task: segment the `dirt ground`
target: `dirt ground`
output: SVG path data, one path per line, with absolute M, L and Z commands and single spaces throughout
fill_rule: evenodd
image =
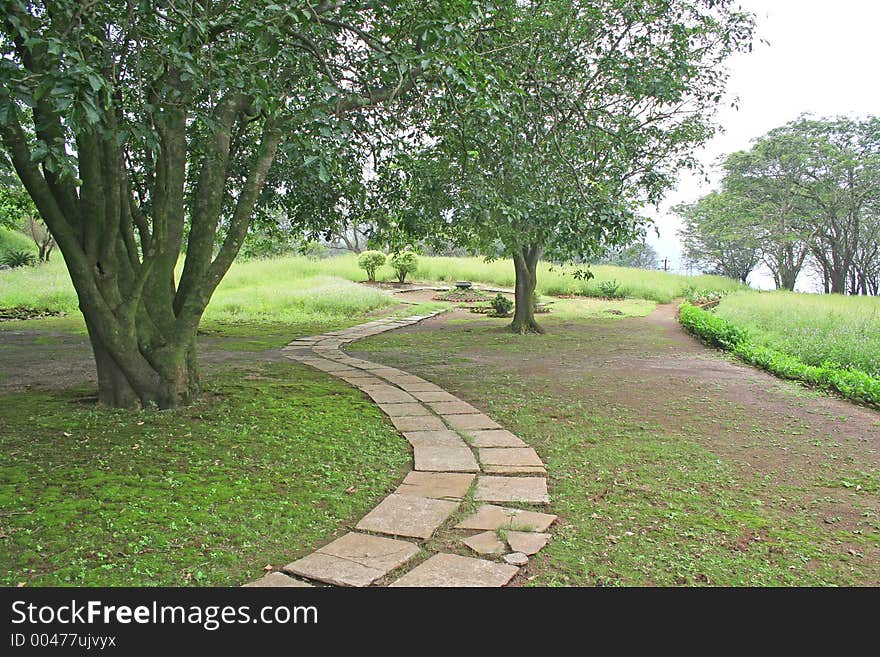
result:
M 404 331 L 452 333 L 461 343 L 455 355 L 461 364 L 458 390 L 454 378 L 447 378 L 452 353 L 445 353 L 447 363 L 429 362 L 411 353 L 373 352 L 369 358 L 407 369 L 426 377 L 437 376 L 450 391 L 483 408 L 492 389 L 485 389 L 481 399 L 474 391 L 479 389 L 476 372 L 490 371 L 503 378 L 526 381 L 531 389 L 572 398 L 583 397 L 608 416 L 620 417 L 693 440 L 735 469 L 738 477 L 758 483 L 766 506 L 778 512 L 807 516 L 821 529 L 871 533 L 880 513 L 877 491 L 863 491 L 843 484 L 861 471 L 876 474 L 880 465 L 880 413 L 773 376 L 739 362 L 697 341 L 680 327 L 672 305 L 661 305 L 648 317 L 582 324 L 558 320 L 548 327 L 548 336 L 537 338 L 532 348 L 516 350 L 498 348 L 499 341 L 482 346 L 467 335 L 479 331 L 479 324 L 465 320 L 475 316 L 458 309 Z M 865 558 L 880 563 L 880 548 L 859 547 Z M 444 338 L 444 344 L 456 343 L 455 337 Z M 543 411 L 554 415 L 553 407 Z

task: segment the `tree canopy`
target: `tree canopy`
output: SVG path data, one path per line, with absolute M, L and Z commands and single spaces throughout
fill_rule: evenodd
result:
M 484 49 L 492 53 L 492 85 L 484 89 L 457 89 L 447 94 L 428 117 L 432 139 L 400 157 L 394 173 L 407 180 L 403 215 L 399 220 L 406 232 L 434 236 L 489 254 L 501 243 L 504 256 L 513 258 L 517 276 L 517 304 L 512 327 L 517 332 L 541 331 L 533 316 L 536 265 L 541 256 L 558 262 L 597 256 L 609 247 L 625 245 L 643 235 L 646 221 L 637 211 L 642 204 L 658 202 L 680 168 L 694 166 L 693 149 L 713 134 L 712 113 L 722 94 L 726 77 L 721 63 L 733 51 L 750 47 L 752 17 L 734 9 L 732 2 L 687 2 L 675 0 L 609 0 L 602 2 L 545 2 L 514 3 L 506 8 L 501 29 L 485 37 Z

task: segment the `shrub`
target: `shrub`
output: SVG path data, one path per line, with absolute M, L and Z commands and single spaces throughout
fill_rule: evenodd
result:
M 597 287 L 604 297 L 612 299 L 621 298 L 625 295 L 623 293 L 620 289 L 620 284 L 615 278 L 610 280 L 605 280 L 598 282 Z
M 495 296 L 490 303 L 495 314 L 503 317 L 509 315 L 513 308 L 515 303 L 500 293 Z
M 795 380 L 817 387 L 835 390 L 847 398 L 880 408 L 880 379 L 862 371 L 844 367 L 827 361 L 818 366 L 806 364 L 795 356 L 752 342 L 747 331 L 713 314 L 685 302 L 680 309 L 680 322 L 686 329 L 709 343 L 730 351 L 742 360 L 784 378 Z
M 0 264 L 4 264 L 10 267 L 14 268 L 26 266 L 34 266 L 36 263 L 36 258 L 33 253 L 21 250 L 12 250 L 4 254 L 0 260 Z
M 418 268 L 418 257 L 413 251 L 409 250 L 395 253 L 390 259 L 390 265 L 395 270 L 397 277 L 398 283 L 404 283 L 407 274 L 414 274 Z
M 362 252 L 358 257 L 358 266 L 366 271 L 368 276 L 368 281 L 375 281 L 375 274 L 377 269 L 385 265 L 387 259 L 385 254 L 379 251 L 371 250 Z

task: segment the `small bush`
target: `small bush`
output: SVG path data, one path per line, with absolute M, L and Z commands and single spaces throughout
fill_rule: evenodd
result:
M 611 299 L 622 298 L 624 295 L 620 288 L 620 284 L 615 278 L 610 280 L 605 280 L 598 282 L 597 287 L 604 297 Z
M 13 250 L 4 254 L 0 259 L 0 263 L 8 266 L 12 268 L 16 268 L 26 266 L 34 266 L 36 263 L 36 258 L 33 253 L 21 250 Z
M 514 307 L 514 303 L 500 293 L 495 296 L 490 303 L 493 310 L 496 315 L 501 317 L 508 316 Z
M 390 259 L 390 265 L 395 270 L 397 277 L 398 283 L 404 283 L 407 274 L 414 274 L 418 268 L 418 257 L 412 250 L 406 250 L 394 254 Z
M 368 281 L 375 281 L 375 274 L 377 269 L 385 265 L 387 259 L 385 254 L 379 251 L 371 250 L 362 252 L 358 257 L 358 266 L 366 271 L 368 276 Z

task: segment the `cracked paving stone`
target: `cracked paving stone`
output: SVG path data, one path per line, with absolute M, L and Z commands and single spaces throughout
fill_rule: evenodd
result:
M 505 536 L 509 546 L 512 551 L 522 553 L 531 556 L 543 549 L 551 538 L 551 534 L 531 532 L 507 531 Z
M 556 515 L 511 508 L 488 504 L 484 504 L 474 514 L 458 524 L 455 528 L 462 529 L 494 530 L 501 529 L 534 532 L 543 532 L 557 519 Z
M 313 553 L 284 567 L 285 571 L 315 580 L 337 585 L 362 587 L 368 586 L 408 560 L 418 553 L 418 547 L 411 542 L 350 532 Z
M 411 496 L 391 494 L 372 510 L 356 525 L 356 529 L 392 535 L 428 539 L 434 532 L 458 508 L 458 502 Z
M 506 550 L 506 546 L 499 538 L 496 532 L 492 531 L 487 531 L 465 538 L 462 542 L 477 553 L 482 555 L 491 554 L 503 554 Z
M 528 447 L 520 448 L 492 447 L 494 448 L 480 448 L 478 451 L 481 463 L 485 465 L 502 466 L 506 465 L 517 466 L 524 466 L 543 467 L 543 462 L 533 448 Z
M 442 553 L 433 556 L 390 585 L 394 587 L 498 587 L 506 585 L 518 571 L 517 567 L 476 558 Z

